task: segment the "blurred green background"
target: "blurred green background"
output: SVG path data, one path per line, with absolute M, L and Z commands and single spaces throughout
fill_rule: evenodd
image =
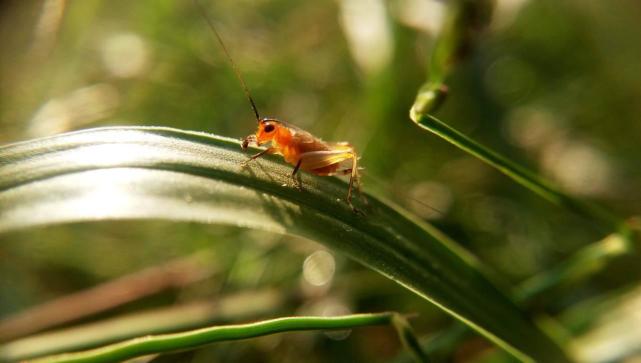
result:
M 261 0 L 215 1 L 202 0 L 251 90 L 261 114 L 286 120 L 330 141 L 350 141 L 362 155 L 365 189 L 387 197 L 441 228 L 513 285 L 553 266 L 578 249 L 603 237 L 605 232 L 543 200 L 461 151 L 413 126 L 407 113 L 425 76 L 429 53 L 443 18 L 447 1 L 417 0 L 341 0 L 329 1 Z M 449 81 L 450 95 L 437 117 L 560 184 L 569 193 L 600 202 L 624 217 L 639 213 L 641 199 L 641 121 L 641 3 L 630 0 L 538 0 L 496 0 L 493 20 Z M 0 144 L 84 128 L 113 125 L 154 125 L 204 131 L 239 139 L 255 131 L 255 121 L 239 84 L 201 14 L 192 1 L 50 0 L 28 2 L 15 0 L 0 2 Z M 413 322 L 420 336 L 434 333 L 450 324 L 449 317 L 391 282 L 311 242 L 233 228 L 157 222 L 102 222 L 18 232 L 0 237 L 0 318 L 9 317 L 27 308 L 142 269 L 196 254 L 188 263 L 196 277 L 81 321 L 86 322 L 149 309 L 234 298 L 229 311 L 219 306 L 209 320 L 228 323 L 287 314 L 392 310 L 421 313 Z M 373 328 L 339 335 L 297 334 L 218 345 L 180 356 L 185 361 L 323 362 L 390 361 L 400 348 L 391 329 Z M 571 315 L 578 303 L 612 297 L 616 303 L 640 282 L 639 254 L 617 260 L 589 282 L 552 292 L 533 305 L 533 311 Z M 468 361 L 491 348 L 479 338 L 470 338 L 453 351 L 451 361 Z M 633 343 L 609 349 L 598 362 L 641 359 L 638 335 Z

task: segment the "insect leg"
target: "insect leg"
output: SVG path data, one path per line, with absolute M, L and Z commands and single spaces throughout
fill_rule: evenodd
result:
M 349 204 L 355 212 L 360 212 L 354 208 L 351 202 L 352 190 L 355 185 L 355 187 L 364 205 L 368 205 L 369 204 L 362 191 L 361 186 L 360 174 L 358 172 L 358 157 L 355 152 L 351 148 L 352 156 L 352 169 L 346 169 L 345 172 L 348 170 L 351 171 L 349 183 L 348 195 L 347 199 Z
M 292 172 L 291 176 L 294 178 L 298 171 L 302 163 L 303 159 L 299 159 Z
M 349 181 L 349 185 L 347 197 L 347 201 L 350 206 L 353 209 L 355 209 L 351 201 L 352 199 L 352 192 L 354 181 L 357 177 L 358 176 L 357 171 L 357 159 L 356 155 L 354 155 L 352 150 L 352 165 L 350 177 Z
M 356 212 L 360 212 L 352 205 L 352 192 L 355 183 L 360 195 L 360 182 L 358 172 L 357 157 L 352 147 L 345 145 L 336 145 L 336 150 L 316 151 L 301 154 L 302 165 L 304 169 L 314 171 L 314 169 L 319 169 L 328 166 L 340 163 L 340 162 L 351 159 L 352 161 L 352 165 L 351 169 L 347 169 L 340 173 L 350 174 L 349 186 L 346 201 L 351 208 Z
M 302 158 L 300 159 L 299 159 L 292 172 L 291 177 L 297 189 L 301 189 L 301 184 L 300 180 L 296 178 L 297 173 L 299 170 L 303 160 Z
M 369 204 L 368 200 L 367 199 L 362 190 L 361 183 L 361 177 L 357 170 L 356 174 L 356 178 L 355 183 L 357 191 L 363 203 L 364 204 L 368 206 Z
M 270 147 L 252 156 L 248 159 L 242 162 L 241 164 L 244 166 L 246 166 L 249 162 L 258 158 L 266 154 L 273 153 L 277 150 L 276 149 Z

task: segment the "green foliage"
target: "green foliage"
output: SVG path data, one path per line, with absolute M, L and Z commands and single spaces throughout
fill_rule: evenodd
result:
M 418 221 L 406 213 L 368 196 L 369 205 L 356 205 L 365 211 L 365 216 L 352 212 L 342 200 L 346 185 L 333 179 L 305 176 L 301 179 L 305 189 L 300 191 L 290 185 L 290 166 L 271 158 L 246 168 L 241 163 L 247 157 L 240 149 L 237 141 L 203 134 L 162 128 L 108 128 L 84 131 L 12 145 L 0 149 L 0 159 L 7 161 L 0 170 L 0 203 L 1 207 L 0 232 L 42 225 L 104 219 L 157 218 L 170 220 L 228 224 L 302 236 L 326 244 L 401 284 L 462 321 L 524 360 L 566 361 L 560 350 L 543 334 L 499 291 L 483 275 L 484 269 L 478 261 L 459 248 L 433 227 Z
M 622 217 L 638 214 L 641 182 L 638 109 L 641 85 L 638 8 L 630 2 L 560 1 L 372 1 L 359 10 L 357 1 L 203 1 L 245 77 L 262 114 L 280 117 L 331 141 L 351 141 L 363 157 L 365 188 L 375 196 L 366 217 L 355 216 L 344 204 L 345 183 L 303 175 L 303 191 L 289 187 L 291 168 L 272 156 L 244 169 L 237 164 L 244 159 L 235 140 L 179 130 L 205 130 L 238 138 L 256 128 L 246 99 L 196 7 L 188 1 L 162 0 L 151 2 L 90 0 L 79 2 L 13 2 L 2 7 L 0 77 L 0 144 L 29 140 L 0 149 L 0 348 L 5 360 L 93 347 L 138 336 L 284 316 L 373 311 L 418 312 L 412 321 L 430 358 L 494 363 L 535 358 L 545 362 L 566 360 L 555 344 L 581 362 L 600 363 L 636 358 L 641 339 L 632 332 L 639 323 L 629 311 L 638 303 L 640 274 L 633 220 Z M 391 360 L 400 347 L 388 330 L 356 330 L 346 341 L 331 335 L 290 335 L 214 345 L 179 355 L 184 361 L 382 362 Z M 21 333 L 7 332 L 12 318 L 26 318 L 53 298 L 87 294 L 95 286 L 204 248 L 209 271 L 196 280 L 85 315 Z M 334 257 L 329 281 L 312 287 L 304 275 L 318 246 L 315 240 L 340 253 Z M 160 125 L 172 128 L 98 129 L 46 139 L 41 137 L 93 126 Z M 413 98 L 412 121 L 451 144 L 437 142 L 406 119 Z M 474 328 L 506 350 L 496 349 L 467 326 Z M 372 31 L 376 39 L 357 38 L 360 28 Z M 169 316 L 154 310 L 159 307 L 173 310 Z M 452 314 L 468 325 L 448 321 Z M 391 199 L 409 212 L 381 200 Z

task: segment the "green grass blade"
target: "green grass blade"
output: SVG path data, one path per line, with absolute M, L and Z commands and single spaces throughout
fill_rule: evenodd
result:
M 603 208 L 563 193 L 559 188 L 544 180 L 534 173 L 514 162 L 508 158 L 482 145 L 450 126 L 430 115 L 412 114 L 412 118 L 419 127 L 431 132 L 464 151 L 487 163 L 523 186 L 555 204 L 568 209 L 591 220 L 597 221 L 608 231 L 621 231 L 623 236 L 629 236 L 630 234 L 624 221 Z
M 278 313 L 285 304 L 282 292 L 272 288 L 252 290 L 217 297 L 211 300 L 202 300 L 173 306 L 147 309 L 137 309 L 129 313 L 123 313 L 116 316 L 54 330 L 50 330 L 0 344 L 0 361 L 14 362 L 67 352 L 90 349 L 109 344 L 152 334 L 163 334 L 200 328 L 219 322 L 247 321 Z M 239 298 L 243 300 L 250 300 L 255 302 L 248 305 L 238 305 Z M 223 307 L 233 305 L 242 306 L 242 308 L 229 311 Z
M 523 361 L 568 362 L 567 358 L 557 345 L 537 328 L 513 303 L 486 278 L 479 263 L 430 226 L 415 219 L 402 211 L 369 196 L 370 206 L 356 205 L 367 212 L 365 216 L 353 213 L 344 201 L 347 184 L 337 179 L 302 175 L 303 191 L 289 187 L 291 168 L 276 157 L 263 158 L 245 169 L 239 164 L 248 157 L 239 147 L 238 141 L 205 134 L 172 129 L 123 127 L 87 130 L 0 147 L 0 233 L 40 225 L 110 219 L 157 219 L 226 224 L 300 236 L 317 241 L 345 254 L 404 286 L 470 326 Z
M 464 0 L 456 0 L 449 3 L 446 20 L 440 31 L 430 57 L 427 80 L 420 88 L 410 112 L 410 117 L 418 126 L 435 134 L 457 147 L 489 164 L 522 185 L 552 202 L 598 222 L 604 226 L 607 232 L 621 232 L 626 238 L 630 233 L 628 227 L 621 218 L 598 206 L 565 194 L 560 189 L 504 156 L 480 144 L 431 115 L 437 110 L 444 101 L 448 91 L 446 80 L 456 64 L 460 62 L 467 50 L 472 47 L 475 33 L 488 23 L 493 9 L 492 3 L 485 0 L 474 1 Z
M 566 260 L 518 284 L 512 291 L 512 299 L 521 305 L 530 305 L 534 299 L 539 304 L 540 300 L 549 301 L 558 297 L 553 290 L 563 287 L 571 287 L 586 281 L 600 273 L 620 257 L 633 252 L 634 248 L 632 241 L 617 233 L 606 236 L 601 240 L 586 246 L 576 252 Z M 465 326 L 457 322 L 434 337 L 421 339 L 421 347 L 435 359 L 452 354 L 456 346 L 470 335 L 470 330 Z M 409 362 L 408 354 L 401 353 L 395 362 Z M 594 319 L 594 314 L 587 315 L 582 318 L 588 320 Z
M 395 318 L 396 313 L 373 313 L 371 314 L 358 314 L 334 317 L 316 317 L 312 316 L 294 317 L 286 317 L 245 324 L 217 326 L 177 333 L 142 337 L 90 350 L 47 357 L 31 361 L 41 363 L 91 363 L 116 362 L 151 354 L 166 353 L 197 348 L 214 342 L 245 339 L 284 332 L 308 330 L 337 330 L 376 325 L 390 325 Z
M 491 18 L 493 7 L 493 0 L 453 0 L 448 3 L 444 22 L 440 30 L 430 56 L 428 67 L 428 78 L 419 90 L 411 111 L 414 114 L 428 114 L 436 112 L 446 98 L 448 91 L 446 80 L 456 65 L 463 60 L 473 47 L 477 33 L 488 24 Z
M 423 350 L 414 332 L 406 318 L 399 314 L 395 314 L 392 318 L 391 324 L 393 325 L 400 339 L 407 351 L 411 353 L 416 361 L 422 363 L 428 363 L 431 361 L 427 354 Z
M 542 295 L 550 290 L 581 281 L 585 280 L 601 271 L 618 257 L 630 253 L 634 250 L 634 245 L 630 241 L 619 234 L 611 234 L 601 240 L 591 244 L 578 251 L 568 259 L 553 267 L 521 283 L 515 290 L 512 297 L 517 301 L 524 302 Z

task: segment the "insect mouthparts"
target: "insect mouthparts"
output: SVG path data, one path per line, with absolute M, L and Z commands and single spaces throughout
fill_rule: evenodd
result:
M 241 147 L 243 150 L 247 149 L 250 143 L 252 142 L 256 142 L 256 136 L 253 134 L 246 137 L 242 140 Z

